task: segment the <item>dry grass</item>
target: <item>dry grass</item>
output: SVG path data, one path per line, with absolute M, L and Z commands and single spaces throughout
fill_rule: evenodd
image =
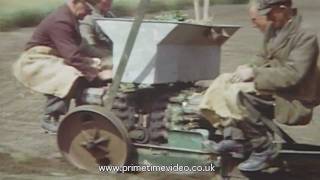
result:
M 15 27 L 19 27 L 32 26 L 36 24 L 53 9 L 62 4 L 64 0 L 29 0 L 25 1 L 17 0 L 0 0 L 0 31 L 7 30 Z

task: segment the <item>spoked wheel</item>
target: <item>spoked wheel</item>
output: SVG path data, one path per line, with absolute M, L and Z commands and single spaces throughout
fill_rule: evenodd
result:
M 121 166 L 125 165 L 129 157 L 131 143 L 128 138 L 127 132 L 121 121 L 110 112 L 107 111 L 101 107 L 95 106 L 80 106 L 68 114 L 61 123 L 58 130 L 57 139 L 59 148 L 62 154 L 67 160 L 78 168 L 87 170 L 95 173 L 99 172 L 98 166 L 102 165 Z

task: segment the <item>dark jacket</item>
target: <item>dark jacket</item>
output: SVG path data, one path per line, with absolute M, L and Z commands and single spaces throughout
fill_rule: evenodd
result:
M 81 54 L 80 48 L 81 40 L 81 36 L 78 27 L 78 21 L 71 11 L 67 5 L 63 5 L 48 16 L 39 24 L 34 32 L 32 37 L 30 41 L 26 44 L 26 50 L 36 46 L 46 46 L 50 47 L 54 49 L 58 52 L 58 56 L 63 58 L 66 64 L 74 67 L 84 74 L 84 75 L 97 73 L 97 70 L 89 66 L 92 62 L 91 58 L 89 58 Z

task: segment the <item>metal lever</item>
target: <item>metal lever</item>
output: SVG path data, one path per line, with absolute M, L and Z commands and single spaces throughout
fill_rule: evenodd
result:
M 138 12 L 131 28 L 126 44 L 124 51 L 120 60 L 120 62 L 118 68 L 117 68 L 115 77 L 113 79 L 111 87 L 108 93 L 107 92 L 107 97 L 104 103 L 108 111 L 112 109 L 113 102 L 118 90 L 124 73 L 135 42 L 142 22 L 143 21 L 146 10 L 149 5 L 151 0 L 140 0 L 140 2 L 138 8 Z

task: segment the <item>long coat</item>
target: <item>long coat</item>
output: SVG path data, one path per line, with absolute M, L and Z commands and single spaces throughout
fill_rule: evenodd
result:
M 308 121 L 311 117 L 313 107 L 319 104 L 320 100 L 320 64 L 318 60 L 319 50 L 317 36 L 302 27 L 301 22 L 301 16 L 296 16 L 292 19 L 277 33 L 270 25 L 268 28 L 266 33 L 262 52 L 254 62 L 254 78 L 255 88 L 259 91 L 269 91 L 274 95 L 275 101 L 275 116 L 276 120 L 282 123 L 291 125 L 300 124 Z
M 316 35 L 305 30 L 301 25 L 301 16 L 296 16 L 285 25 L 278 33 L 270 25 L 266 33 L 262 51 L 251 65 L 254 72 L 254 88 L 248 88 L 252 82 L 242 83 L 231 84 L 230 79 L 230 75 L 226 74 L 220 76 L 214 81 L 206 92 L 200 105 L 200 109 L 203 115 L 213 124 L 218 123 L 226 126 L 231 123 L 229 119 L 242 120 L 247 116 L 248 111 L 241 105 L 237 99 L 240 91 L 261 94 L 268 94 L 273 96 L 275 100 L 275 118 L 278 122 L 289 125 L 306 124 L 311 118 L 312 112 L 312 108 L 320 103 L 320 64 L 318 60 L 319 49 Z

